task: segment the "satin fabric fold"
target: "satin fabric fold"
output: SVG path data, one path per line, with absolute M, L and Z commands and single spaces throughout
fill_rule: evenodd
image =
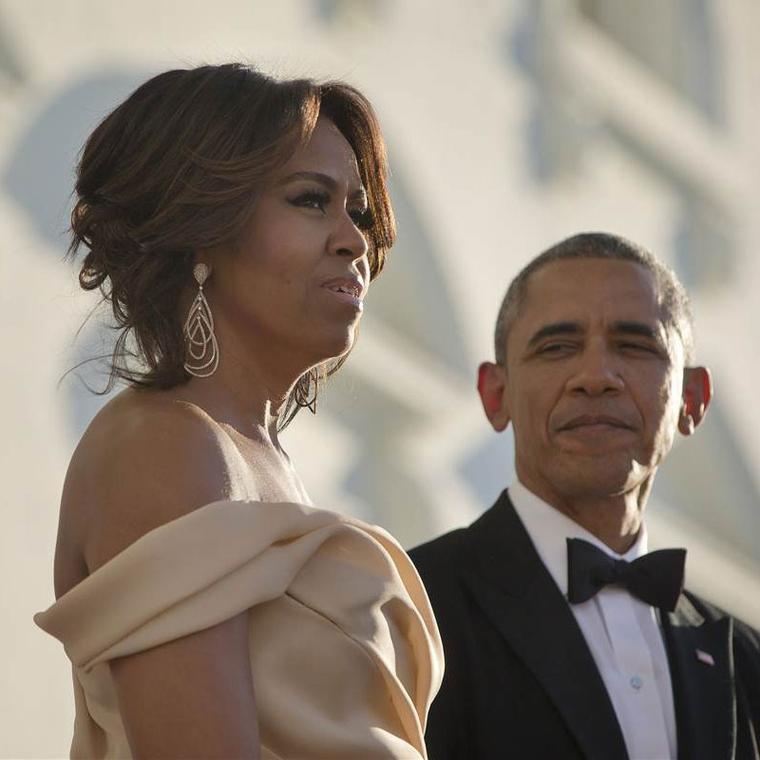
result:
M 425 591 L 412 564 L 398 543 L 382 529 L 327 511 L 295 503 L 221 501 L 204 506 L 143 536 L 34 618 L 39 626 L 61 641 L 73 664 L 76 706 L 72 757 L 105 758 L 130 757 L 107 661 L 144 650 L 203 629 L 249 610 L 252 672 L 257 696 L 257 711 L 264 758 L 372 760 L 382 758 L 425 759 L 424 730 L 428 709 L 443 677 L 443 655 L 438 631 Z

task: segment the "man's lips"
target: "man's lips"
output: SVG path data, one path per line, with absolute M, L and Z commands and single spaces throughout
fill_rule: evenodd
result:
M 634 426 L 622 419 L 611 415 L 589 415 L 587 414 L 574 417 L 558 426 L 557 431 L 562 432 L 594 427 L 609 427 L 627 430 L 634 430 Z

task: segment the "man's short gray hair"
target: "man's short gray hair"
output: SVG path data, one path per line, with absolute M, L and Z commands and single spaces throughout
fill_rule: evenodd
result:
M 527 292 L 527 287 L 531 275 L 548 264 L 556 261 L 578 259 L 606 259 L 629 261 L 637 264 L 651 273 L 655 281 L 666 326 L 675 330 L 683 345 L 686 365 L 694 362 L 693 317 L 689 297 L 673 270 L 661 262 L 645 248 L 622 237 L 606 233 L 594 232 L 575 235 L 560 242 L 541 253 L 526 265 L 511 282 L 499 310 L 495 331 L 495 356 L 497 364 L 506 365 L 506 346 L 507 338 Z

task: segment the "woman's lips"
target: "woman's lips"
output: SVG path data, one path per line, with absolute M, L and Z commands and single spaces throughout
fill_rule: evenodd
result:
M 343 277 L 341 278 L 335 278 L 323 284 L 323 287 L 339 300 L 352 306 L 359 310 L 363 310 L 363 303 L 364 287 L 362 282 L 359 278 L 351 277 Z
M 343 302 L 353 306 L 359 310 L 363 310 L 363 299 L 350 292 L 336 290 L 332 288 L 326 288 L 334 297 Z

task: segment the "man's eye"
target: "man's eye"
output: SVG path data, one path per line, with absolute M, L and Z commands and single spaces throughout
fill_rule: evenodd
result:
M 551 355 L 553 354 L 557 354 L 572 350 L 574 348 L 574 344 L 560 342 L 558 343 L 550 343 L 540 347 L 538 353 Z
M 319 191 L 309 191 L 300 194 L 288 201 L 296 207 L 312 208 L 324 212 L 330 200 L 329 194 Z
M 630 342 L 625 342 L 620 344 L 621 349 L 635 352 L 655 354 L 659 352 L 655 348 L 649 345 L 645 344 Z

